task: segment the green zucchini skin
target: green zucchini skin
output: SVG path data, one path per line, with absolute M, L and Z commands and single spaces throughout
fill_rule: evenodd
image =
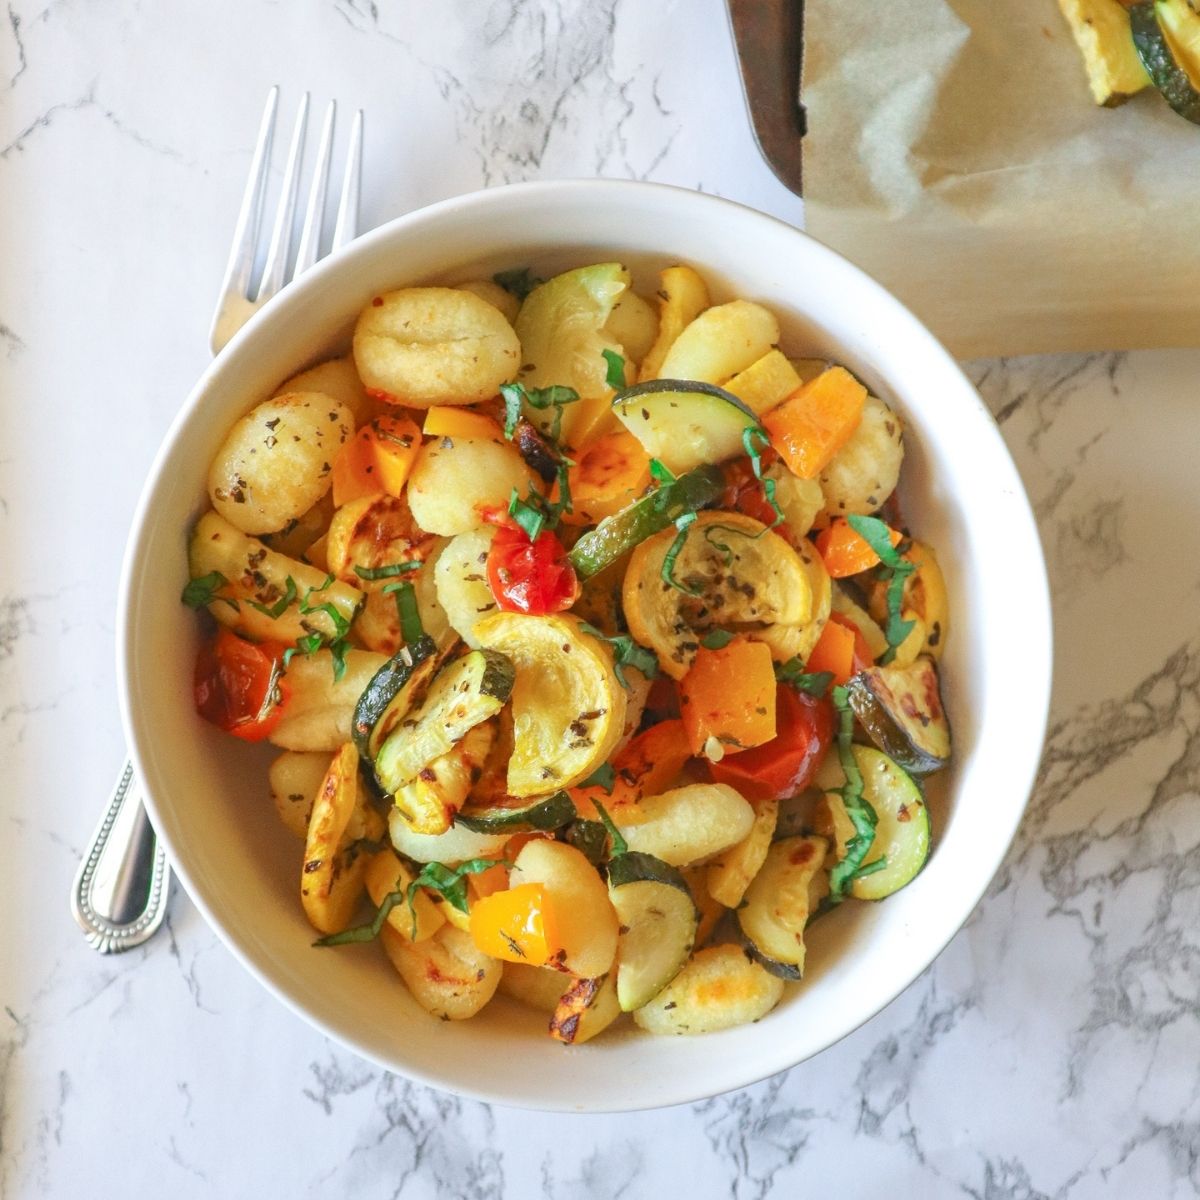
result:
M 1186 0 L 1144 0 L 1130 9 L 1131 30 L 1134 44 L 1151 81 L 1174 111 L 1194 124 L 1200 124 L 1200 95 L 1183 65 L 1177 61 L 1168 42 L 1164 27 L 1172 18 L 1195 22 L 1200 28 L 1200 17 L 1187 5 Z
M 848 685 L 849 701 L 856 717 L 877 747 L 909 774 L 926 775 L 946 767 L 951 757 L 951 738 L 949 722 L 941 698 L 937 669 L 932 659 L 921 657 L 906 667 L 880 666 L 864 670 L 850 680 Z
M 882 900 L 904 887 L 917 876 L 927 861 L 931 844 L 931 824 L 927 806 L 917 782 L 886 754 L 872 747 L 855 745 L 852 751 L 864 782 L 863 798 L 870 804 L 877 818 L 874 843 L 864 863 L 868 865 L 881 856 L 888 860 L 884 868 L 857 878 L 851 883 L 850 894 L 860 900 Z M 843 805 L 839 794 L 829 793 L 826 801 L 833 809 Z M 848 827 L 849 821 L 841 808 L 840 820 Z M 843 843 L 845 835 L 839 834 L 837 840 Z
M 740 938 L 749 956 L 777 977 L 792 981 L 802 979 L 806 955 L 803 937 L 807 924 L 828 886 L 823 871 L 826 855 L 826 842 L 821 838 L 800 835 L 774 841 L 758 874 L 748 888 L 742 905 L 734 914 Z
M 612 858 L 608 865 L 608 878 L 610 889 L 641 882 L 653 882 L 678 889 L 690 898 L 691 893 L 686 881 L 678 869 L 653 855 L 637 851 L 629 851 Z
M 560 791 L 519 808 L 494 807 L 490 808 L 465 808 L 455 816 L 455 823 L 480 833 L 555 831 L 574 821 L 578 814 L 567 791 Z
M 404 716 L 411 704 L 412 696 L 422 682 L 427 682 L 436 666 L 437 646 L 428 635 L 424 635 L 410 646 L 402 647 L 372 678 L 360 697 L 355 709 L 352 726 L 352 739 L 362 760 L 373 761 L 387 733 Z
M 494 650 L 473 650 L 443 666 L 435 676 L 418 708 L 399 714 L 374 758 L 375 773 L 382 787 L 390 793 L 412 781 L 422 769 L 451 750 L 469 730 L 496 714 L 509 699 L 515 680 L 515 668 L 508 657 Z
M 612 857 L 608 865 L 608 894 L 620 921 L 616 985 L 618 1002 L 623 1012 L 633 1011 L 645 1005 L 667 986 L 687 963 L 694 945 L 700 917 L 686 882 L 679 870 L 654 856 L 640 852 L 629 852 Z
M 716 466 L 704 465 L 663 486 L 612 516 L 606 518 L 577 541 L 567 557 L 582 579 L 594 575 L 633 549 L 636 545 L 669 526 L 681 515 L 697 511 L 717 500 L 724 488 L 723 474 Z
M 570 823 L 563 831 L 562 839 L 582 852 L 594 866 L 599 867 L 605 862 L 608 842 L 608 833 L 601 821 L 586 819 L 578 819 Z
M 625 389 L 613 399 L 613 408 L 619 419 L 639 441 L 650 456 L 659 459 L 672 470 L 681 473 L 707 463 L 720 463 L 744 453 L 743 437 L 745 429 L 759 426 L 759 420 L 752 410 L 733 394 L 709 383 L 676 379 L 656 379 Z

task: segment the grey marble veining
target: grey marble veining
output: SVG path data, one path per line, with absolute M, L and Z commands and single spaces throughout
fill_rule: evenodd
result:
M 0 829 L 7 849 L 0 893 L 0 1197 L 104 1195 L 602 1198 L 687 1195 L 695 1200 L 841 1194 L 1028 1200 L 1195 1196 L 1200 1189 L 1200 627 L 1200 493 L 1195 482 L 1200 352 L 1077 355 L 968 364 L 1028 485 L 1048 554 L 1056 614 L 1055 693 L 1046 753 L 1028 816 L 1002 870 L 966 927 L 922 977 L 877 1018 L 816 1059 L 749 1089 L 682 1108 L 625 1116 L 533 1116 L 442 1095 L 378 1071 L 316 1034 L 255 985 L 180 895 L 158 940 L 125 957 L 102 960 L 85 947 L 66 913 L 68 884 L 122 751 L 115 701 L 112 606 L 123 540 L 145 470 L 179 400 L 206 361 L 204 334 L 265 88 L 280 81 L 289 103 L 305 88 L 367 110 L 366 222 L 465 190 L 513 180 L 602 174 L 662 180 L 719 192 L 797 222 L 801 210 L 754 152 L 719 0 L 556 0 L 301 3 L 219 0 L 205 6 L 10 0 L 0 21 L 0 543 Z

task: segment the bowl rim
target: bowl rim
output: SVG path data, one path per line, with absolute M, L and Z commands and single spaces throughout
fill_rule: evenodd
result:
M 820 1049 L 796 1059 L 785 1050 L 776 1066 L 727 1071 L 713 1084 L 678 1085 L 668 1099 L 637 1100 L 608 1105 L 546 1103 L 510 1095 L 493 1088 L 451 1082 L 419 1067 L 388 1061 L 336 1029 L 293 996 L 271 965 L 252 956 L 220 923 L 188 867 L 161 833 L 170 865 L 194 905 L 236 959 L 284 1005 L 328 1038 L 381 1068 L 431 1087 L 483 1102 L 522 1110 L 595 1113 L 640 1111 L 690 1103 L 758 1083 L 836 1045 L 896 1000 L 938 957 L 969 920 L 1007 856 L 1026 810 L 1040 765 L 1051 702 L 1053 662 L 1053 625 L 1050 589 L 1044 550 L 1030 501 L 1011 452 L 977 390 L 946 349 L 906 306 L 866 272 L 798 227 L 749 206 L 709 193 L 668 184 L 609 179 L 564 179 L 510 184 L 454 196 L 391 219 L 324 259 L 266 303 L 203 370 L 165 432 L 150 467 L 131 522 L 120 572 L 115 643 L 118 699 L 126 745 L 155 831 L 164 826 L 155 788 L 159 783 L 142 748 L 142 716 L 135 711 L 131 685 L 136 668 L 139 552 L 153 518 L 154 500 L 175 452 L 178 435 L 224 370 L 224 363 L 278 313 L 302 304 L 306 296 L 319 290 L 326 277 L 405 232 L 472 209 L 528 199 L 569 204 L 582 194 L 607 194 L 610 204 L 619 204 L 624 196 L 657 192 L 679 203 L 721 208 L 810 243 L 810 253 L 885 310 L 889 321 L 896 323 L 962 385 L 962 400 L 974 404 L 995 433 L 995 451 L 1016 482 L 1015 511 L 1028 526 L 1036 556 L 1031 577 L 1022 580 L 1027 610 L 1040 618 L 1036 633 L 1045 647 L 1044 666 L 1029 676 L 1030 730 L 1035 732 L 1011 781 L 1025 799 L 1014 807 L 1007 834 L 975 857 L 983 860 L 964 899 L 961 917 L 949 924 L 931 956 L 901 973 L 901 986 L 855 1015 L 854 1023 Z

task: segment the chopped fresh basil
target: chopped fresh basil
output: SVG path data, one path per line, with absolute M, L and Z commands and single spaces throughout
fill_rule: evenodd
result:
M 320 947 L 335 946 L 367 942 L 375 939 L 380 933 L 384 924 L 392 910 L 405 900 L 405 890 L 401 888 L 386 894 L 381 902 L 373 919 L 368 923 L 320 938 L 313 945 Z
M 658 661 L 653 652 L 637 643 L 630 635 L 619 635 L 609 638 L 597 627 L 585 623 L 582 627 L 583 631 L 608 643 L 613 647 L 614 657 L 614 670 L 621 685 L 627 689 L 631 686 L 623 671 L 623 667 L 628 666 L 635 668 L 648 679 L 656 677 L 658 670 Z
M 505 406 L 504 436 L 510 441 L 514 436 L 524 403 L 537 410 L 554 409 L 551 436 L 557 441 L 560 435 L 563 406 L 580 400 L 580 394 L 571 387 L 555 385 L 544 388 L 530 388 L 519 382 L 502 384 L 500 390 Z
M 571 460 L 563 458 L 558 464 L 556 470 L 559 497 L 557 502 L 553 505 L 556 515 L 563 513 L 573 513 L 573 508 L 569 478 L 569 467 L 575 464 Z
M 300 603 L 299 611 L 303 616 L 316 612 L 324 612 L 333 624 L 335 638 L 344 638 L 350 629 L 350 622 L 337 608 L 332 602 L 312 603 L 312 595 L 326 591 L 335 581 L 335 576 L 330 573 L 319 587 L 309 588 Z
M 220 598 L 237 609 L 237 601 L 216 595 L 217 591 L 228 584 L 228 580 L 221 572 L 214 570 L 206 575 L 190 580 L 181 593 L 181 599 L 184 604 L 194 609 L 205 607 Z
M 521 499 L 515 486 L 511 492 L 508 513 L 526 534 L 531 542 L 535 542 L 547 525 L 547 514 L 536 504 Z
M 846 781 L 840 792 L 844 808 L 856 832 L 846 843 L 845 857 L 834 866 L 830 873 L 830 903 L 838 903 L 843 899 L 862 868 L 864 861 L 874 842 L 878 815 L 864 795 L 864 782 L 852 749 L 852 739 L 854 716 L 849 701 L 849 693 L 845 687 L 838 686 L 833 689 L 833 701 L 838 714 L 837 750 Z
M 526 266 L 495 273 L 492 278 L 497 285 L 515 296 L 522 301 L 543 281 L 532 275 L 530 267 Z
M 375 568 L 365 568 L 355 565 L 354 570 L 356 575 L 363 580 L 372 581 L 397 577 L 418 569 L 423 565 L 422 560 L 412 560 Z
M 290 606 L 295 599 L 298 593 L 297 585 L 292 577 L 287 575 L 284 594 L 271 606 L 252 600 L 247 602 L 251 607 L 272 619 L 278 619 Z M 302 607 L 301 612 L 306 611 Z
M 793 687 L 797 690 L 819 698 L 825 696 L 834 677 L 832 672 L 807 672 L 801 659 L 797 656 L 775 667 L 775 673 L 778 681 Z
M 770 446 L 769 438 L 765 430 L 758 426 L 749 426 L 743 431 L 742 440 L 745 451 L 750 459 L 755 477 L 762 483 L 766 500 L 776 515 L 770 527 L 774 528 L 784 521 L 784 514 L 777 500 L 775 480 L 764 477 L 762 463 L 762 451 Z
M 722 629 L 713 629 L 700 639 L 701 646 L 709 650 L 719 650 L 725 648 L 733 640 L 735 635 Z
M 409 581 L 389 583 L 381 590 L 385 593 L 394 593 L 396 602 L 402 637 L 406 646 L 414 644 L 422 635 L 424 631 L 414 588 Z
M 656 458 L 649 459 L 649 471 L 652 477 L 658 484 L 663 485 L 668 484 L 675 481 L 676 475 L 659 460 Z
M 619 391 L 625 387 L 625 360 L 623 356 L 612 350 L 605 348 L 601 353 L 607 364 L 606 373 L 606 382 L 609 387 Z
M 437 892 L 458 911 L 465 913 L 469 911 L 466 889 L 466 876 L 489 870 L 499 862 L 503 865 L 512 865 L 502 860 L 480 858 L 467 861 L 452 869 L 437 861 L 425 863 L 407 890 L 407 900 L 412 917 L 414 937 L 417 927 L 415 897 L 421 886 Z
M 664 557 L 661 569 L 661 576 L 668 585 L 688 595 L 695 596 L 701 594 L 701 589 L 690 587 L 678 581 L 674 575 L 675 564 L 686 540 L 688 529 L 696 520 L 696 512 L 690 512 L 680 515 L 674 522 L 677 532 L 676 536 Z
M 611 794 L 615 785 L 616 775 L 614 767 L 608 763 L 604 763 L 577 786 L 584 787 L 597 786 L 602 788 L 606 793 Z
M 320 633 L 313 633 L 297 640 L 296 646 L 286 648 L 282 657 L 282 664 L 285 670 L 294 655 L 298 652 L 308 656 L 314 653 L 322 647 L 324 640 Z
M 331 652 L 333 667 L 334 682 L 340 681 L 346 672 L 346 655 L 350 647 L 348 641 L 343 637 L 338 637 L 329 642 L 328 646 Z
M 601 820 L 611 839 L 611 850 L 610 857 L 617 857 L 628 853 L 628 847 L 627 843 L 614 823 L 600 802 L 593 800 L 593 804 L 600 816 Z
M 889 580 L 887 591 L 888 620 L 884 632 L 889 647 L 879 660 L 884 666 L 894 659 L 897 647 L 904 642 L 916 623 L 912 620 L 904 620 L 902 614 L 904 589 L 907 579 L 916 569 L 916 564 L 904 557 L 891 543 L 889 527 L 879 518 L 854 514 L 847 516 L 849 526 L 864 539 L 880 559 L 880 571 L 886 574 Z

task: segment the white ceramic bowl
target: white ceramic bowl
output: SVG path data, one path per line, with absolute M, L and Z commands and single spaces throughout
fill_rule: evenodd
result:
M 123 718 L 155 826 L 188 893 L 238 957 L 267 987 L 315 1026 L 384 1068 L 468 1096 L 517 1106 L 568 1111 L 630 1110 L 686 1102 L 751 1083 L 817 1054 L 881 1010 L 931 962 L 967 918 L 1002 860 L 1023 812 L 1042 744 L 1050 688 L 1051 624 L 1044 562 L 1027 498 L 998 431 L 970 384 L 934 338 L 892 296 L 841 257 L 783 223 L 712 196 L 657 185 L 578 181 L 505 187 L 445 202 L 394 221 L 312 270 L 260 312 L 202 376 L 173 425 L 150 474 L 131 533 L 121 590 L 118 659 Z M 954 765 L 930 795 L 936 842 L 928 865 L 912 884 L 882 904 L 849 904 L 811 929 L 808 976 L 760 1023 L 698 1038 L 654 1038 L 632 1031 L 568 1050 L 545 1036 L 545 1019 L 500 997 L 471 1022 L 441 1023 L 419 1010 L 376 947 L 316 950 L 298 900 L 299 846 L 279 828 L 266 793 L 268 750 L 238 743 L 202 723 L 191 709 L 191 673 L 199 622 L 181 603 L 187 531 L 204 505 L 207 465 L 230 424 L 290 374 L 345 345 L 356 313 L 378 291 L 421 282 L 455 282 L 530 263 L 539 274 L 616 257 L 631 267 L 640 290 L 655 288 L 654 269 L 683 260 L 700 268 L 719 299 L 736 296 L 763 301 L 779 316 L 790 348 L 844 362 L 907 419 L 902 505 L 914 531 L 937 548 L 951 596 L 952 626 L 944 662 L 944 690 L 955 739 Z

